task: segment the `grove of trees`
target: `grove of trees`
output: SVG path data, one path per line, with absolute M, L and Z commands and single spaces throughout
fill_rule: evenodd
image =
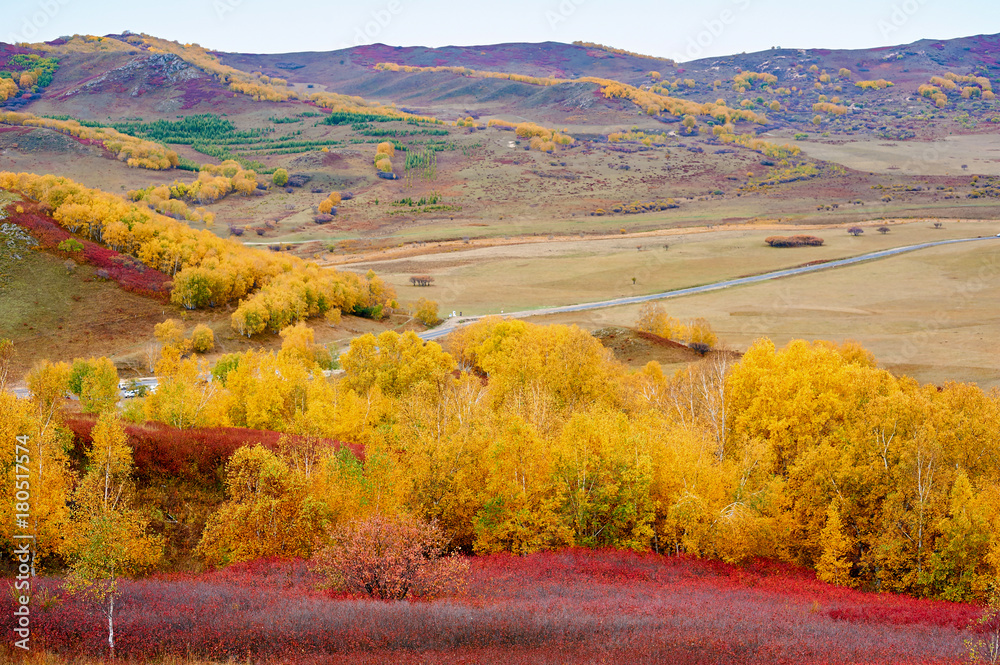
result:
M 66 230 L 134 257 L 148 266 L 173 277 L 171 301 L 191 310 L 239 303 L 231 323 L 240 334 L 251 336 L 267 329 L 275 332 L 302 319 L 323 315 L 332 309 L 381 319 L 395 305 L 395 292 L 371 272 L 366 276 L 323 269 L 300 259 L 250 248 L 232 240 L 220 238 L 206 230 L 196 231 L 186 225 L 114 195 L 86 187 L 60 176 L 0 172 L 0 188 L 13 190 L 38 203 Z M 204 170 L 194 185 L 218 179 L 251 183 L 252 172 L 243 171 L 237 164 L 223 165 Z
M 344 377 L 326 380 L 318 370 L 320 355 L 306 327 L 290 328 L 279 353 L 249 352 L 224 357 L 209 383 L 195 360 L 164 355 L 158 373 L 165 377 L 156 395 L 147 396 L 145 417 L 192 427 L 251 427 L 298 435 L 277 449 L 247 446 L 233 454 L 225 469 L 226 498 L 208 521 L 197 550 L 206 562 L 221 564 L 275 554 L 313 556 L 344 526 L 376 516 L 434 521 L 447 537 L 446 550 L 524 553 L 573 545 L 682 553 L 734 562 L 761 555 L 812 567 L 821 579 L 849 587 L 896 591 L 951 600 L 986 598 L 1000 571 L 1000 394 L 965 384 L 921 385 L 878 368 L 873 356 L 857 345 L 796 341 L 781 349 L 761 339 L 740 358 L 716 352 L 670 376 L 655 362 L 631 372 L 594 338 L 576 327 L 532 325 L 518 320 L 485 319 L 452 334 L 447 350 L 409 334 L 362 335 L 340 358 Z M 0 394 L 1 426 L 8 433 L 30 432 L 41 488 L 35 519 L 42 558 L 65 556 L 70 499 L 90 482 L 71 472 L 59 413 L 71 368 L 43 363 L 28 377 L 32 400 Z M 142 507 L 132 504 L 120 518 L 135 545 L 128 555 L 136 565 L 153 562 L 142 532 Z M 333 439 L 361 444 L 364 456 L 324 443 Z M 99 431 L 118 437 L 112 416 L 103 415 Z M 10 520 L 2 521 L 0 543 L 12 547 Z M 4 487 L 14 482 L 12 459 L 5 457 Z M 329 550 L 325 566 L 341 565 Z

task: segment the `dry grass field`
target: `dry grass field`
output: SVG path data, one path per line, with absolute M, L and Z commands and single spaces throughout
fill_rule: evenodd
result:
M 854 266 L 664 301 L 667 312 L 676 317 L 706 317 L 718 334 L 722 344 L 743 351 L 757 338 L 768 336 L 779 346 L 795 339 L 855 340 L 873 352 L 882 365 L 897 373 L 910 375 L 922 382 L 942 383 L 948 381 L 974 382 L 985 388 L 1000 387 L 1000 357 L 996 333 L 1000 322 L 1000 238 L 995 245 L 966 244 L 933 248 Z M 638 305 L 532 319 L 540 323 L 574 323 L 590 330 L 615 325 L 633 325 L 638 315 Z
M 804 155 L 814 159 L 835 162 L 860 171 L 906 175 L 954 176 L 968 174 L 1000 175 L 1000 136 L 992 134 L 946 136 L 934 141 L 899 141 L 872 139 L 822 139 L 789 141 L 802 149 Z
M 832 260 L 890 248 L 944 239 L 992 235 L 1000 231 L 999 222 L 945 221 L 940 229 L 927 220 L 916 222 L 887 222 L 891 232 L 883 235 L 875 230 L 883 222 L 863 224 L 866 232 L 857 238 L 849 235 L 844 227 L 786 227 L 756 228 L 749 226 L 673 230 L 654 234 L 596 239 L 557 239 L 464 249 L 462 244 L 449 245 L 448 250 L 400 259 L 349 265 L 352 270 L 374 269 L 396 287 L 403 301 L 426 297 L 438 301 L 443 311 L 461 311 L 466 314 L 487 314 L 640 295 L 688 287 L 820 261 Z M 766 237 L 802 232 L 817 235 L 827 241 L 823 247 L 773 248 L 763 243 Z M 435 276 L 435 285 L 428 288 L 411 286 L 408 278 L 416 273 Z

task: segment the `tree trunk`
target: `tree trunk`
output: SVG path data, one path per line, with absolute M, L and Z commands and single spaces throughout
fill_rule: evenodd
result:
M 114 614 L 114 594 L 109 594 L 108 623 L 108 640 L 110 656 L 112 660 L 115 658 L 114 626 L 113 618 Z

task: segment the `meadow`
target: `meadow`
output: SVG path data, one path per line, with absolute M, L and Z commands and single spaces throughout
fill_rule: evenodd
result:
M 1000 268 L 1000 247 L 972 244 L 928 249 L 853 266 L 663 301 L 673 317 L 707 317 L 723 344 L 736 349 L 746 348 L 756 339 L 767 335 L 779 345 L 797 339 L 855 340 L 873 351 L 883 365 L 896 373 L 911 375 L 923 382 L 942 383 L 949 380 L 973 381 L 985 388 L 1000 386 L 1000 370 L 992 331 L 1000 324 L 994 303 L 1000 298 L 996 278 Z M 639 315 L 639 306 L 626 306 L 586 312 L 537 317 L 537 323 L 575 323 L 591 330 L 611 325 L 634 325 Z
M 1000 222 L 945 221 L 936 229 L 931 221 L 886 220 L 890 231 L 884 235 L 876 231 L 883 221 L 865 223 L 863 236 L 852 237 L 843 226 L 721 225 L 711 229 L 676 229 L 654 233 L 597 239 L 525 239 L 522 243 L 467 249 L 461 244 L 451 244 L 444 253 L 436 253 L 432 244 L 423 256 L 348 264 L 352 270 L 373 269 L 394 285 L 403 299 L 423 296 L 435 299 L 445 311 L 457 310 L 476 315 L 522 310 L 662 292 L 821 261 L 833 260 L 885 249 L 947 239 L 1000 233 Z M 763 241 L 768 236 L 802 232 L 815 234 L 825 239 L 822 247 L 794 248 L 772 248 Z M 433 274 L 436 284 L 429 289 L 408 284 L 412 274 Z

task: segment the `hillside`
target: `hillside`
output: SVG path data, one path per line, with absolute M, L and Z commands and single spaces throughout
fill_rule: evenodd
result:
M 678 63 L 592 45 L 549 43 L 436 48 L 361 46 L 334 52 L 267 55 L 221 53 L 128 33 L 23 46 L 0 45 L 0 75 L 36 77 L 0 104 L 0 109 L 58 118 L 70 125 L 42 127 L 35 120 L 0 123 L 0 151 L 10 170 L 66 175 L 88 186 L 122 194 L 164 185 L 196 183 L 198 165 L 232 159 L 255 173 L 258 189 L 253 196 L 231 194 L 209 201 L 182 200 L 159 204 L 162 210 L 200 205 L 218 220 L 212 226 L 182 212 L 193 228 L 357 271 L 379 266 L 381 257 L 431 257 L 446 250 L 464 252 L 440 267 L 468 265 L 470 244 L 525 246 L 544 238 L 595 241 L 623 234 L 641 251 L 653 247 L 642 236 L 704 226 L 850 224 L 892 218 L 993 219 L 1000 187 L 1000 143 L 992 129 L 1000 118 L 990 83 L 999 74 L 1000 36 L 982 36 L 855 51 L 779 49 Z M 176 152 L 179 167 L 160 170 L 127 167 L 108 143 L 74 134 L 73 121 Z M 393 143 L 395 180 L 381 180 L 372 163 L 377 143 Z M 434 294 L 444 310 L 472 307 L 455 292 Z M 349 194 L 326 219 L 317 209 L 331 191 Z M 540 291 L 523 305 L 567 302 L 560 293 Z M 272 186 L 269 175 L 281 167 L 294 176 L 284 188 Z M 425 260 L 394 264 L 398 283 Z

